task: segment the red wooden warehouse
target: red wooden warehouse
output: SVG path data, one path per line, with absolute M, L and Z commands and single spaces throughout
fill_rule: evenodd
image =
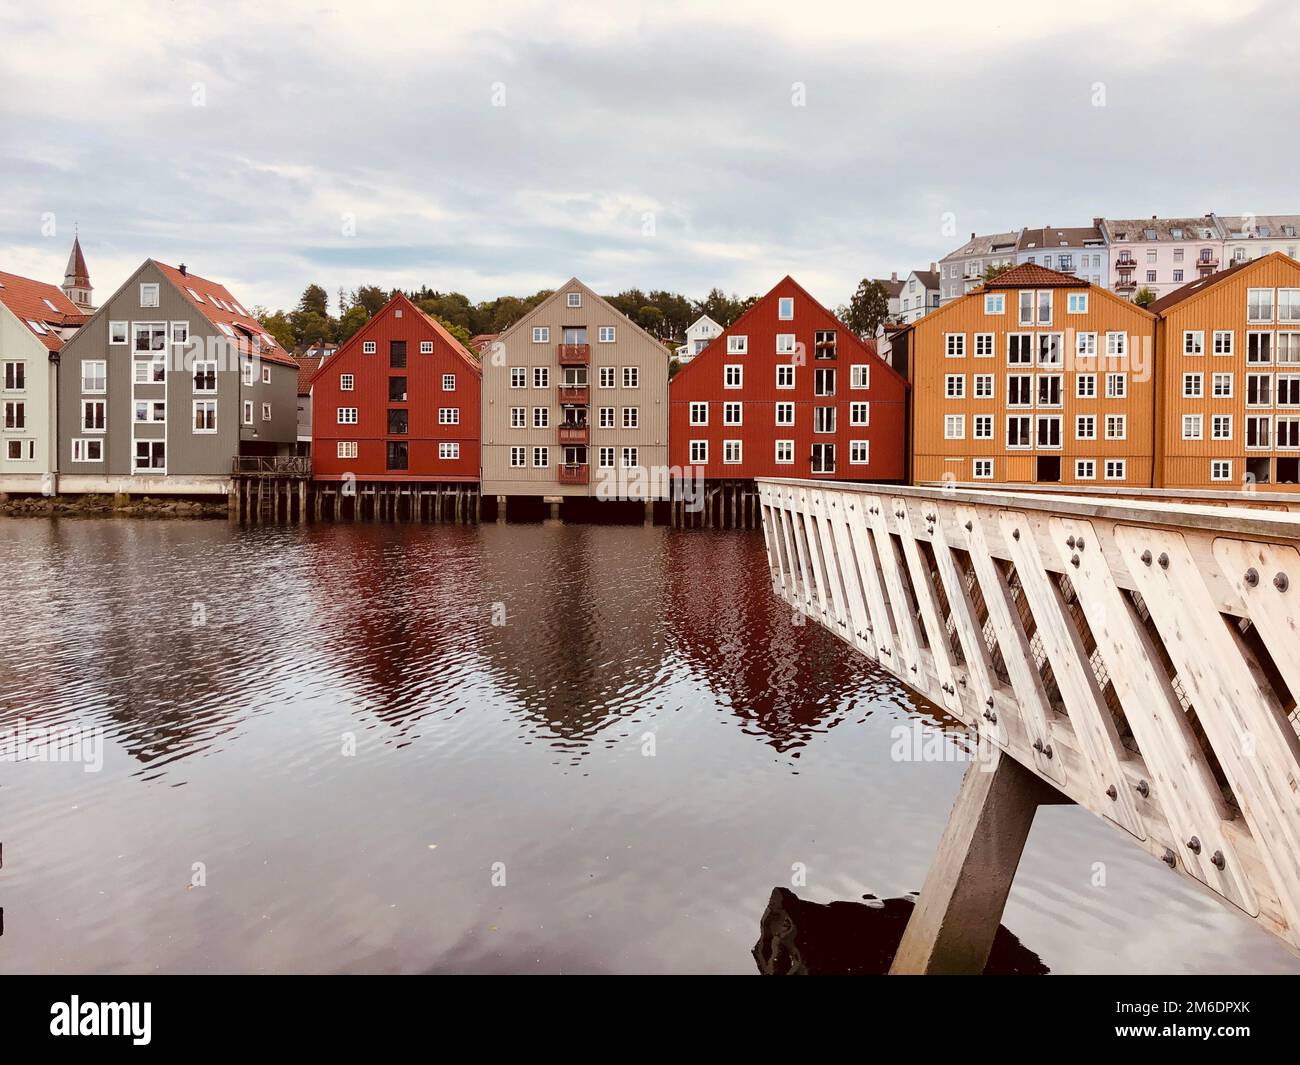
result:
M 477 483 L 480 475 L 480 418 L 481 368 L 440 322 L 423 312 L 406 296 L 398 293 L 334 354 L 325 359 L 312 377 L 312 476 L 319 481 L 343 481 L 353 477 L 359 483 Z
M 670 455 L 673 466 L 700 468 L 706 481 L 740 482 L 763 476 L 811 478 L 844 481 L 901 481 L 905 476 L 905 429 L 907 381 L 875 353 L 874 342 L 863 342 L 788 275 L 675 375 L 670 386 Z

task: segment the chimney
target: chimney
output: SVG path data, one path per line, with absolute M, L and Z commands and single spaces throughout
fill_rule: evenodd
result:
M 930 263 L 929 270 L 932 273 L 937 272 L 937 263 L 933 261 Z
M 180 274 L 183 277 L 187 276 L 187 269 L 186 265 L 182 261 L 178 268 Z
M 970 240 L 974 240 L 976 236 L 976 232 L 972 231 Z
M 896 283 L 898 280 L 898 276 L 896 271 L 891 271 L 891 276 L 890 281 Z

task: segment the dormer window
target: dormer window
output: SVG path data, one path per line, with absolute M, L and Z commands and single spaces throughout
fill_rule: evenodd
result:
M 159 307 L 159 285 L 156 283 L 140 283 L 140 305 L 142 308 L 147 307 Z
M 581 306 L 581 293 L 576 291 L 567 293 L 567 307 L 572 308 L 577 308 Z

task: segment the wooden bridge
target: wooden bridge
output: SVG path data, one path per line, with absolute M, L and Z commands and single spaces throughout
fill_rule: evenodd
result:
M 894 972 L 978 972 L 982 969 L 1038 804 L 1072 801 L 1103 818 L 1153 856 L 1300 952 L 1300 754 L 1295 699 L 1300 690 L 1300 513 L 1289 512 L 1290 500 L 1263 496 L 1275 509 L 1150 498 L 943 487 L 842 486 L 823 482 L 764 479 L 758 483 L 773 589 L 784 599 L 976 732 L 989 757 L 972 763 L 894 964 Z

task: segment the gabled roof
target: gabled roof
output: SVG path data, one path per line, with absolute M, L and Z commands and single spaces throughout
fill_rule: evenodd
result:
M 890 298 L 897 298 L 901 293 L 906 281 L 899 279 L 892 278 L 888 279 L 872 279 L 873 283 L 881 285 L 884 289 Z
M 60 288 L 14 274 L 0 272 L 0 302 L 16 316 L 49 351 L 59 351 L 63 345 L 62 329 L 80 327 L 88 317 L 77 308 Z
M 1095 225 L 1088 227 L 1064 228 L 1047 227 L 1037 228 L 1027 228 L 1021 231 L 1018 243 L 1018 250 L 1052 250 L 1060 248 L 1075 248 L 1090 245 L 1101 245 L 1104 239 L 1099 228 Z
M 325 360 L 317 356 L 304 356 L 297 358 L 298 368 L 298 376 L 297 391 L 299 395 L 305 395 L 310 392 L 311 384 L 311 379 Z
M 154 260 L 150 260 L 200 314 L 229 337 L 238 340 L 257 341 L 259 357 L 267 361 L 297 368 L 297 362 L 274 339 L 243 304 L 236 300 L 223 285 L 192 273 Z
M 74 236 L 74 242 L 65 272 L 64 284 L 76 288 L 86 288 L 90 286 L 88 271 L 79 241 L 79 237 Z
M 614 306 L 575 276 L 556 288 L 547 298 L 523 315 L 497 336 L 497 340 L 503 342 L 517 331 L 531 327 L 532 320 L 541 316 L 541 312 L 576 286 L 583 293 L 598 301 L 612 313 L 618 316 L 626 325 L 646 339 L 652 341 L 657 349 L 662 351 L 666 361 L 671 358 L 669 351 L 661 340 L 651 334 Z
M 1244 216 L 1218 216 L 1225 231 L 1225 238 L 1233 240 L 1279 240 L 1296 239 L 1296 234 L 1300 232 L 1300 215 L 1246 215 Z M 1287 227 L 1291 229 L 1291 233 L 1286 232 Z
M 982 287 L 986 289 L 1048 288 L 1057 287 L 1088 288 L 1090 283 L 1075 276 L 1053 270 L 1035 263 L 1024 263 L 1011 269 L 984 283 Z
M 1022 230 L 982 235 L 973 234 L 970 240 L 960 248 L 943 257 L 943 261 L 1014 251 Z
M 921 270 L 913 270 L 908 276 L 914 276 L 923 284 L 924 289 L 938 289 L 940 286 L 940 276 L 937 271 Z
M 1195 297 L 1224 281 L 1259 264 L 1276 259 L 1282 259 L 1295 263 L 1289 257 L 1280 252 L 1274 252 L 1266 256 L 1245 261 L 1193 281 L 1165 295 L 1148 306 L 1148 310 L 1159 315 L 1191 298 Z

